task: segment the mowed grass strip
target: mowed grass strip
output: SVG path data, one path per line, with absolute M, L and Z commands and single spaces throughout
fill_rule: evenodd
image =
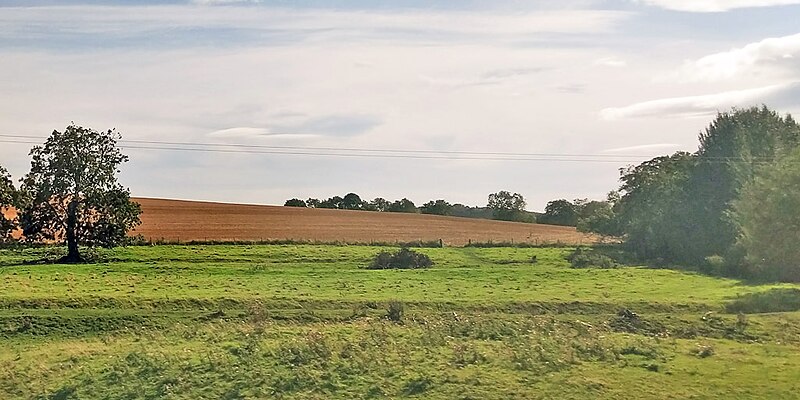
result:
M 110 299 L 135 303 L 139 302 L 190 299 L 204 300 L 229 299 L 238 301 L 280 299 L 344 303 L 397 300 L 413 303 L 450 303 L 458 305 L 502 305 L 508 303 L 567 303 L 574 302 L 620 304 L 632 303 L 699 304 L 715 307 L 736 296 L 791 285 L 748 285 L 736 280 L 711 277 L 689 272 L 633 267 L 610 269 L 571 269 L 565 258 L 571 248 L 451 248 L 417 249 L 432 258 L 435 264 L 431 269 L 374 271 L 363 269 L 377 253 L 386 248 L 363 246 L 286 245 L 220 246 L 175 246 L 131 247 L 99 252 L 99 263 L 81 265 L 29 264 L 46 257 L 56 257 L 52 249 L 2 250 L 0 256 L 0 304 L 12 305 L 17 302 L 71 301 L 78 304 Z
M 96 264 L 60 265 L 39 262 L 58 258 L 63 248 L 0 250 L 0 398 L 16 399 L 197 398 L 244 399 L 277 398 L 302 399 L 403 398 L 450 399 L 536 399 L 791 398 L 800 388 L 800 312 L 725 315 L 723 305 L 752 292 L 793 296 L 792 285 L 754 285 L 687 272 L 630 267 L 614 269 L 571 269 L 565 258 L 572 248 L 418 248 L 436 262 L 431 269 L 394 271 L 362 269 L 384 247 L 288 245 L 132 247 L 98 251 Z M 404 311 L 390 321 L 389 304 L 397 304 Z M 617 313 L 622 308 L 638 312 L 636 318 Z

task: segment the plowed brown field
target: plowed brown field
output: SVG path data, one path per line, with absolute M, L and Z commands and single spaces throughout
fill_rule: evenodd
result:
M 288 240 L 350 243 L 432 241 L 442 239 L 445 244 L 459 246 L 469 242 L 508 241 L 534 243 L 590 244 L 596 241 L 595 237 L 577 232 L 574 228 L 566 227 L 428 215 L 303 208 L 275 206 L 248 205 L 141 198 L 135 198 L 142 206 L 141 224 L 132 234 L 140 234 L 150 241 L 164 240 L 185 242 L 195 240 L 221 241 L 236 240 Z

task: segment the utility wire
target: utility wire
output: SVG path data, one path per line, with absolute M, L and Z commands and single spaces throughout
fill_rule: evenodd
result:
M 122 149 L 180 151 L 193 152 L 240 154 L 262 154 L 308 156 L 325 156 L 359 158 L 429 159 L 457 160 L 510 161 L 542 161 L 604 163 L 617 163 L 640 162 L 642 158 L 652 158 L 652 155 L 610 154 L 527 153 L 418 150 L 350 148 L 290 146 L 280 146 L 249 144 L 203 143 L 136 140 L 122 140 L 117 141 Z M 0 143 L 39 144 L 46 139 L 40 136 L 0 134 L 0 138 Z M 758 157 L 749 160 L 742 157 L 707 157 L 706 160 L 714 162 L 735 162 L 760 164 L 773 162 L 772 158 Z

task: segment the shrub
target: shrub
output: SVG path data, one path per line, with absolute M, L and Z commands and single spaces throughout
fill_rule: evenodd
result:
M 386 318 L 394 322 L 398 323 L 402 322 L 404 312 L 404 308 L 405 308 L 403 303 L 399 301 L 391 301 L 388 306 Z
M 600 268 L 604 269 L 615 268 L 619 266 L 614 260 L 606 255 L 587 248 L 579 247 L 566 258 L 571 264 L 572 268 Z
M 792 288 L 775 288 L 767 291 L 752 293 L 740 296 L 725 306 L 726 311 L 730 313 L 742 313 L 746 314 L 751 313 L 790 312 L 800 310 L 800 289 Z
M 428 268 L 433 265 L 432 261 L 427 255 L 416 252 L 407 248 L 403 248 L 396 252 L 383 251 L 376 255 L 375 259 L 365 268 L 370 269 L 411 269 Z

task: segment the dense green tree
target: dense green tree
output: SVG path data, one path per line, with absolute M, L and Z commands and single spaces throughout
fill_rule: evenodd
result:
M 563 199 L 549 201 L 546 206 L 545 211 L 537 220 L 538 223 L 555 225 L 572 226 L 576 226 L 579 218 L 578 207 L 570 201 Z
M 62 132 L 54 131 L 42 146 L 35 146 L 30 152 L 32 159 L 30 172 L 24 177 L 21 189 L 21 222 L 25 239 L 63 240 L 67 244 L 68 254 L 62 261 L 69 262 L 78 262 L 82 260 L 78 245 L 111 247 L 121 244 L 125 239 L 127 231 L 139 224 L 140 206 L 130 200 L 130 192 L 117 182 L 118 167 L 129 159 L 115 146 L 120 135 L 112 130 L 101 132 L 71 124 Z
M 451 208 L 450 215 L 460 217 L 470 218 L 485 219 L 493 219 L 493 209 L 486 207 L 475 207 L 467 206 L 459 203 L 455 203 Z
M 610 191 L 605 201 L 589 201 L 581 208 L 580 215 L 577 226 L 578 231 L 596 233 L 603 236 L 621 236 L 623 235 L 617 214 L 618 205 L 620 200 L 619 192 L 615 191 Z
M 318 199 L 314 198 L 309 198 L 305 201 L 306 207 L 313 208 L 320 208 L 322 202 Z
M 738 230 L 736 223 L 730 216 L 731 205 L 744 185 L 754 179 L 762 166 L 768 165 L 790 152 L 800 144 L 800 126 L 789 116 L 783 117 L 763 106 L 743 109 L 718 114 L 716 118 L 700 136 L 700 146 L 697 155 L 697 164 L 688 183 L 689 196 L 685 206 L 691 210 L 697 223 L 696 230 L 686 233 L 686 242 L 703 243 L 703 248 L 682 258 L 688 262 L 699 262 L 706 256 L 714 254 L 725 255 L 736 241 Z
M 382 212 L 387 211 L 390 205 L 390 202 L 383 198 L 379 197 L 365 203 L 364 209 L 368 211 L 375 211 Z
M 343 209 L 343 198 L 339 196 L 334 196 L 323 201 L 319 204 L 318 208 L 335 209 Z
M 644 258 L 651 259 L 660 258 L 672 260 L 679 259 L 686 253 L 696 251 L 695 246 L 702 246 L 702 243 L 693 243 L 686 241 L 687 232 L 700 229 L 690 210 L 686 206 L 689 194 L 687 190 L 690 177 L 696 162 L 696 156 L 685 152 L 679 152 L 669 156 L 658 157 L 622 171 L 621 196 L 617 213 L 621 229 L 626 235 L 626 243 L 635 253 Z
M 518 193 L 511 193 L 507 191 L 498 191 L 500 192 L 490 194 L 488 197 L 488 202 L 487 207 L 493 210 L 493 219 L 511 221 L 520 221 L 524 219 L 524 211 L 526 203 L 522 195 Z
M 761 169 L 773 163 L 800 144 L 800 126 L 789 116 L 783 117 L 765 107 L 753 107 L 719 114 L 700 136 L 700 148 L 695 154 L 682 153 L 656 158 L 622 171 L 621 199 L 610 209 L 602 212 L 593 221 L 582 224 L 582 229 L 623 233 L 628 246 L 641 256 L 688 264 L 701 264 L 707 256 L 720 255 L 732 258 L 736 257 L 735 245 L 739 230 L 730 208 L 744 186 L 756 179 Z
M 284 206 L 291 207 L 299 207 L 303 208 L 307 207 L 307 203 L 301 199 L 295 198 L 291 199 L 290 199 L 285 202 Z
M 747 261 L 755 276 L 799 282 L 800 275 L 800 150 L 796 150 L 793 154 L 761 170 L 758 176 L 744 185 L 740 198 L 735 201 L 733 216 L 740 229 L 739 243 L 746 252 Z
M 442 199 L 432 200 L 426 203 L 420 207 L 420 211 L 424 214 L 443 215 L 450 215 L 453 208 L 451 204 L 446 201 Z
M 342 200 L 342 208 L 349 210 L 360 210 L 364 209 L 365 203 L 360 197 L 360 196 L 354 193 L 347 193 Z
M 392 203 L 388 206 L 387 211 L 391 212 L 410 213 L 414 213 L 418 212 L 418 210 L 414 203 L 410 200 L 406 198 L 401 199 L 403 200 L 398 200 Z
M 6 241 L 11 239 L 11 234 L 17 227 L 16 218 L 10 218 L 8 214 L 11 208 L 15 206 L 17 198 L 17 193 L 10 175 L 4 167 L 0 165 L 0 242 Z

